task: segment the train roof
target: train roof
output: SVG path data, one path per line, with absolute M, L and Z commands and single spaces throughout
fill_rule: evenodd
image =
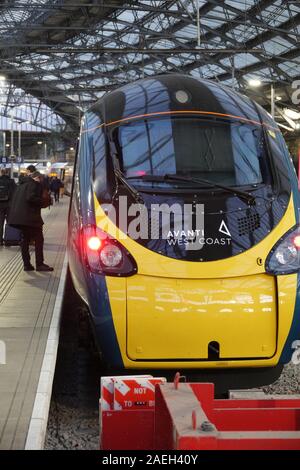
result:
M 180 112 L 190 112 L 194 111 L 221 117 L 231 116 L 238 117 L 260 123 L 262 118 L 266 124 L 277 127 L 269 114 L 253 101 L 237 92 L 216 82 L 180 74 L 169 74 L 144 78 L 124 86 L 107 94 L 91 108 L 91 112 L 101 115 L 102 119 L 106 124 L 136 116 L 147 116 L 157 113 Z

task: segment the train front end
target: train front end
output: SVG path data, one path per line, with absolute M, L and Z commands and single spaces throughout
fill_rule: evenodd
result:
M 299 293 L 300 235 L 298 228 L 298 210 L 299 206 L 296 176 L 283 138 L 275 123 L 264 110 L 248 99 L 215 83 L 178 75 L 144 79 L 107 95 L 85 117 L 82 129 L 74 188 L 77 192 L 71 210 L 70 264 L 75 285 L 88 304 L 98 340 L 105 357 L 112 365 L 133 369 L 169 368 L 174 369 L 268 371 L 280 371 L 283 363 L 289 362 L 300 333 Z M 81 223 L 73 223 L 77 210 Z

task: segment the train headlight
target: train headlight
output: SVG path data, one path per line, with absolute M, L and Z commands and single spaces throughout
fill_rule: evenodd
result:
M 272 249 L 267 258 L 265 267 L 268 273 L 277 275 L 284 274 L 289 274 L 297 272 L 300 270 L 300 227 L 296 226 L 287 232 L 276 244 Z
M 119 241 L 115 239 L 97 227 L 92 225 L 90 225 L 82 228 L 81 236 L 82 258 L 88 270 L 94 273 L 106 275 L 119 276 L 130 276 L 137 273 L 137 266 L 135 260 L 131 255 Z
M 119 265 L 121 263 L 122 259 L 122 252 L 120 248 L 113 244 L 109 243 L 101 249 L 100 254 L 100 259 L 104 266 L 109 267 L 115 267 Z

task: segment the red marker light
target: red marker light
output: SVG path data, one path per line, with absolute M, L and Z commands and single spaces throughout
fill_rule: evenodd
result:
M 146 171 L 142 170 L 135 170 L 137 171 L 132 171 L 128 172 L 128 175 L 126 176 L 142 176 L 146 175 Z
M 293 242 L 296 248 L 300 249 L 300 235 L 297 235 L 293 240 Z
M 93 236 L 89 238 L 87 242 L 88 247 L 92 250 L 95 251 L 99 250 L 102 244 L 101 240 L 96 236 Z

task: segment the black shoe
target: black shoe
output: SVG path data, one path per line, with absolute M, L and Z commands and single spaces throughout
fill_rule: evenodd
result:
M 30 264 L 28 265 L 24 265 L 24 271 L 34 271 L 34 267 Z
M 49 266 L 48 265 L 43 263 L 43 264 L 36 267 L 36 271 L 45 271 L 43 272 L 50 271 L 48 272 L 53 271 L 53 268 Z

